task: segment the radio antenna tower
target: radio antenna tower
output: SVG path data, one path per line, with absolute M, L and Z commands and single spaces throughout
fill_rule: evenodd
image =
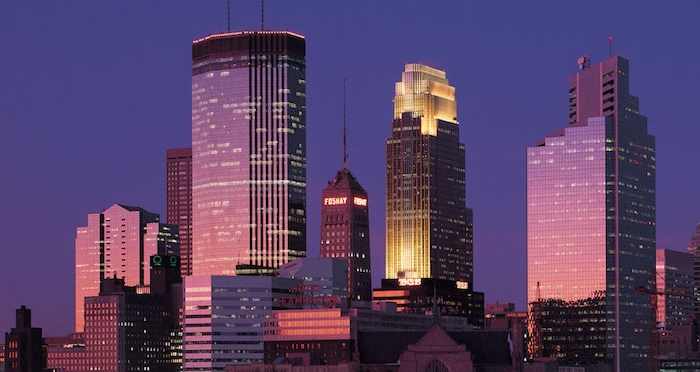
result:
M 343 169 L 348 170 L 347 154 L 346 139 L 347 135 L 346 118 L 347 117 L 346 112 L 346 81 L 344 77 L 343 82 Z
M 227 32 L 230 32 L 230 0 L 227 0 Z
M 264 0 L 261 0 L 261 31 L 263 31 L 265 30 L 264 25 Z

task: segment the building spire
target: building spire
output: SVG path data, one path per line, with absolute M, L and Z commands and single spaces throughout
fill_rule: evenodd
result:
M 612 56 L 612 44 L 613 38 L 611 34 L 608 39 L 609 41 L 609 58 L 613 57 Z
M 265 30 L 264 25 L 264 0 L 261 0 L 261 31 L 263 31 Z
M 346 112 L 346 81 L 344 77 L 343 82 L 343 169 L 346 170 L 348 169 L 347 154 L 347 145 L 346 147 L 347 141 Z

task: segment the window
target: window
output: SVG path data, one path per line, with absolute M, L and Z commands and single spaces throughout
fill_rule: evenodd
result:
M 451 372 L 449 368 L 442 362 L 438 359 L 436 358 L 431 360 L 430 360 L 425 366 L 422 371 L 425 372 Z

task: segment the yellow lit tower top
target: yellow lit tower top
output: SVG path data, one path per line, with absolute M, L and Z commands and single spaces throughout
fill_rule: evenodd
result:
M 414 279 L 431 278 L 458 281 L 470 284 L 472 280 L 472 249 L 471 210 L 466 207 L 465 184 L 465 145 L 459 142 L 459 127 L 456 117 L 455 88 L 449 85 L 445 72 L 422 64 L 406 64 L 401 81 L 395 84 L 394 113 L 391 137 L 386 140 L 386 190 L 386 279 Z
M 437 119 L 457 124 L 456 113 L 455 88 L 449 85 L 445 72 L 422 64 L 407 64 L 402 75 L 402 81 L 395 83 L 394 114 L 394 119 L 400 119 L 403 113 L 412 113 L 413 118 L 422 117 L 421 126 L 421 134 L 435 136 L 437 135 Z

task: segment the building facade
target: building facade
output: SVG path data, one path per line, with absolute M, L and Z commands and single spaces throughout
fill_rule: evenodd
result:
M 671 329 L 677 326 L 691 324 L 693 319 L 693 254 L 660 248 L 656 250 L 656 292 L 657 302 L 656 327 L 662 329 Z
M 309 258 L 308 257 L 289 262 L 281 266 L 279 270 L 279 277 L 303 280 L 304 288 L 293 288 L 293 293 L 309 298 L 311 296 L 317 299 L 323 299 L 322 303 L 315 302 L 311 304 L 307 303 L 302 304 L 304 308 L 337 308 L 345 311 L 347 308 L 348 291 L 347 282 L 347 265 L 346 261 L 342 259 L 322 258 Z
M 395 84 L 394 117 L 391 136 L 386 143 L 386 279 L 405 278 L 410 279 L 427 278 L 444 279 L 472 283 L 473 276 L 472 210 L 465 207 L 465 145 L 459 142 L 459 127 L 456 116 L 455 88 L 449 85 L 445 72 L 420 64 L 406 64 L 401 81 Z
M 692 254 L 694 258 L 694 278 L 693 301 L 694 313 L 696 314 L 696 318 L 700 319 L 700 223 L 696 223 L 696 232 L 691 235 L 691 241 L 687 247 L 687 253 Z
M 397 304 L 397 311 L 414 314 L 431 315 L 437 320 L 442 316 L 465 317 L 475 330 L 484 329 L 484 293 L 472 291 L 468 286 L 468 282 L 455 282 L 450 280 L 426 278 L 428 279 L 382 279 L 381 288 L 374 289 L 373 294 L 374 302 L 393 302 Z
M 179 255 L 180 251 L 178 226 L 160 223 L 158 214 L 149 212 L 142 208 L 115 204 L 102 212 L 88 215 L 88 226 L 76 228 L 75 251 L 75 288 L 76 332 L 82 332 L 84 324 L 84 297 L 99 295 L 100 280 L 116 276 L 124 279 L 127 286 L 148 286 L 150 282 L 150 274 L 148 260 L 151 255 Z
M 32 327 L 31 320 L 31 310 L 22 305 L 16 312 L 16 325 L 9 333 L 5 333 L 4 371 L 9 372 L 43 372 L 47 365 L 47 352 L 41 328 Z
M 629 61 L 616 56 L 591 67 L 588 58 L 581 58 L 582 71 L 569 77 L 569 125 L 545 137 L 527 150 L 527 224 L 528 300 L 530 304 L 531 354 L 535 356 L 553 356 L 578 364 L 610 364 L 615 371 L 645 370 L 649 368 L 650 321 L 650 300 L 647 294 L 636 291 L 636 287 L 648 287 L 654 274 L 655 248 L 655 138 L 648 134 L 646 117 L 640 115 L 638 98 L 629 94 Z M 569 316 L 566 321 L 559 316 Z
M 123 279 L 108 279 L 102 281 L 99 295 L 85 298 L 85 362 L 86 370 L 113 371 L 119 372 L 136 371 L 157 371 L 168 372 L 178 370 L 178 366 L 172 362 L 170 346 L 170 332 L 172 325 L 171 306 L 167 297 L 159 294 L 136 294 L 136 287 L 126 286 Z
M 85 340 L 84 333 L 74 333 L 64 337 L 49 337 L 45 338 L 48 348 L 48 354 L 47 369 L 52 372 L 76 372 L 89 370 L 89 366 L 86 365 Z
M 194 41 L 192 48 L 192 206 L 192 275 L 236 275 L 236 265 L 252 265 L 275 268 L 291 260 L 305 256 L 306 244 L 306 117 L 305 42 L 303 36 L 286 31 L 246 31 L 211 35 Z
M 295 304 L 292 288 L 298 288 L 304 281 L 293 279 L 268 276 L 189 276 L 184 279 L 183 371 L 224 371 L 226 365 L 262 362 L 264 357 L 263 326 L 264 320 L 271 316 L 273 309 L 301 308 L 301 304 Z
M 323 191 L 321 207 L 321 226 L 320 257 L 340 259 L 347 262 L 347 275 L 348 300 L 353 301 L 371 301 L 372 290 L 371 277 L 368 202 L 367 193 L 350 171 L 345 166 L 334 178 Z
M 192 271 L 191 264 L 191 254 L 192 206 L 192 148 L 177 148 L 166 150 L 166 213 L 167 223 L 179 226 L 180 248 L 181 275 L 186 276 L 191 275 Z

